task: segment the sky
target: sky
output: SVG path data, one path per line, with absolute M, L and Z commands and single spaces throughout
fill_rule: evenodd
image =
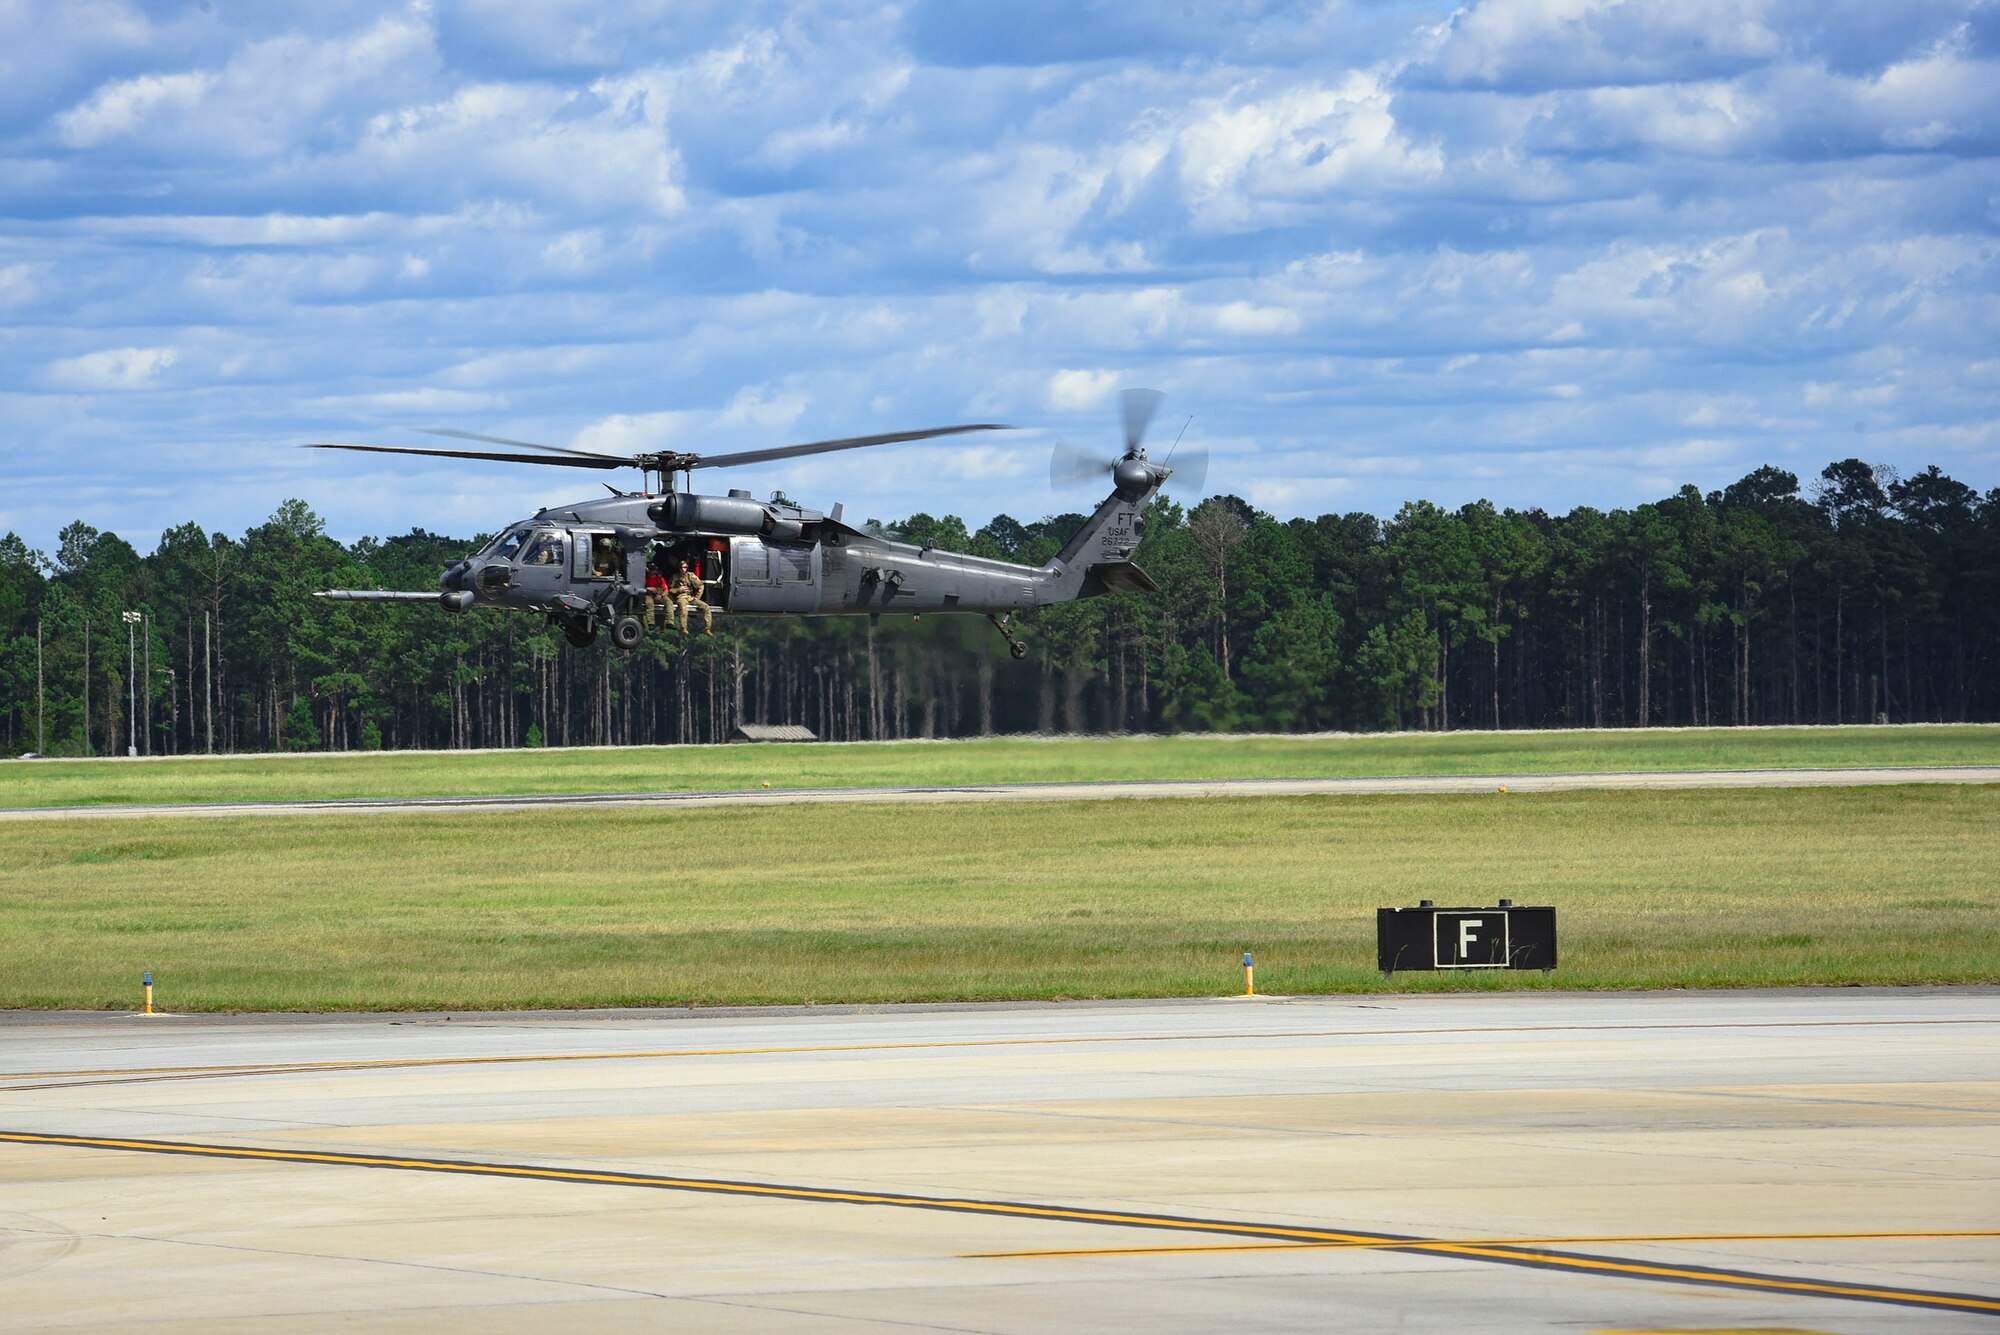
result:
M 312 440 L 438 445 L 415 428 L 446 427 L 621 453 L 660 448 L 715 452 L 969 421 L 1006 421 L 1021 430 L 695 476 L 885 519 L 920 511 L 1029 519 L 1089 507 L 1093 488 L 1050 488 L 1053 441 L 1115 454 L 1120 387 L 1164 391 L 1154 445 L 1211 452 L 1208 483 L 1283 518 L 1432 501 L 1553 509 L 1630 505 L 1774 464 L 1810 478 L 1834 458 L 1942 469 L 1983 491 L 2000 482 L 2000 4 L 1993 0 L 1479 0 L 1475 3 L 944 3 L 478 0 L 304 5 L 0 1 L 0 525 L 44 549 L 76 518 L 149 548 L 162 528 L 189 520 L 237 534 L 296 496 L 338 535 L 489 531 L 540 505 L 596 494 L 607 474 L 300 450 Z

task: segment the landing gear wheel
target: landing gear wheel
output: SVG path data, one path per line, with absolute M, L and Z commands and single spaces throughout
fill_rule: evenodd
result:
M 644 636 L 644 626 L 637 617 L 630 615 L 623 615 L 616 618 L 611 625 L 611 636 L 613 641 L 620 649 L 629 650 L 636 648 L 641 642 Z
M 988 614 L 988 619 L 1007 643 L 1011 656 L 1016 660 L 1025 659 L 1029 646 L 1014 637 L 1009 628 L 1011 612 L 1005 615 Z
M 569 622 L 564 625 L 564 632 L 569 643 L 576 648 L 586 648 L 593 644 L 596 638 L 596 630 L 594 625 L 586 620 L 579 622 Z

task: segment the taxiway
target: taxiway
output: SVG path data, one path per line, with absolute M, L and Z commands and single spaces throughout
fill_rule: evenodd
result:
M 1497 789 L 1525 793 L 1586 789 L 1629 790 L 1842 787 L 1911 784 L 2000 784 L 2000 766 L 1840 768 L 1593 772 L 1480 775 L 1136 781 L 629 792 L 0 808 L 0 819 L 93 819 L 338 814 L 385 812 L 499 812 L 567 808 L 691 808 L 825 804 L 1100 801 L 1122 799 L 1278 797 L 1282 796 L 1489 793 Z
M 1972 1331 L 2000 1320 L 2000 990 L 1907 990 L 1633 995 L 1474 995 L 788 1011 L 309 1017 L 0 1016 L 0 1329 L 530 1328 L 1296 1330 L 1300 1329 Z

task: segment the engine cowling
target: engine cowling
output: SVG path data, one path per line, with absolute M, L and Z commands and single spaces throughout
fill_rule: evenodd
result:
M 747 498 L 702 496 L 678 491 L 648 509 L 649 515 L 661 528 L 684 531 L 755 534 L 767 534 L 774 523 L 774 517 L 769 507 Z
M 739 496 L 720 497 L 675 493 L 648 508 L 648 515 L 663 529 L 686 532 L 747 534 L 784 541 L 797 540 L 804 533 L 804 523 L 801 519 L 781 512 L 777 507 Z

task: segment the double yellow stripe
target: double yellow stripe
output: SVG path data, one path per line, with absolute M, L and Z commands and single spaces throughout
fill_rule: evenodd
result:
M 2000 1314 L 2000 1299 L 1819 1281 L 1532 1250 L 1517 1244 L 1408 1238 L 1348 1231 L 1009 1202 L 836 1190 L 801 1186 L 523 1165 L 119 1138 L 0 1132 L 0 1143 L 126 1151 L 242 1160 L 359 1167 L 558 1182 L 625 1186 L 828 1203 L 873 1205 L 1100 1225 L 1251 1237 L 1293 1243 L 1358 1246 L 1415 1251 L 1548 1269 L 1668 1281 L 1736 1289 L 1878 1302 L 1923 1308 Z
M 961 1253 L 968 1259 L 1043 1259 L 1330 1249 L 1375 1249 L 1415 1251 L 1464 1246 L 1542 1247 L 1564 1245 L 1703 1243 L 1738 1241 L 1764 1242 L 1813 1240 L 1830 1241 L 1917 1239 L 1922 1240 L 2000 1238 L 2000 1230 L 1906 1230 L 1896 1231 L 1783 1232 L 1512 1237 L 1420 1240 L 1385 1239 L 1349 1242 L 1303 1243 L 1286 1242 L 1142 1247 L 1046 1249 Z

